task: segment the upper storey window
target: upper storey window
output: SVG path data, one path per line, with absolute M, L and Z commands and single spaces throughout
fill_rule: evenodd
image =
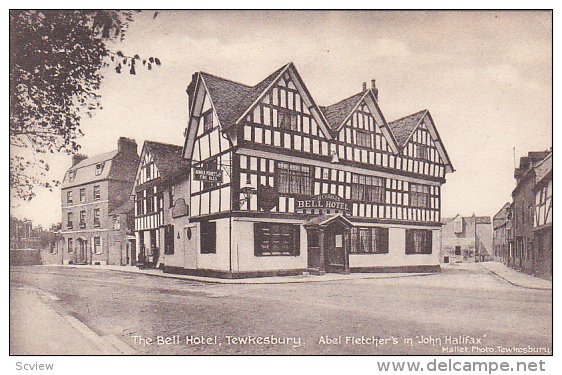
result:
M 204 130 L 205 132 L 211 130 L 213 127 L 213 114 L 212 109 L 209 109 L 208 111 L 203 114 L 203 118 Z
M 72 170 L 68 172 L 69 182 L 73 182 L 75 178 L 76 172 L 75 170 Z
M 308 166 L 280 162 L 278 165 L 279 180 L 278 185 L 278 191 L 281 193 L 295 194 L 308 195 L 312 195 L 312 179 L 311 168 Z
M 429 147 L 426 145 L 424 145 L 418 144 L 416 148 L 416 157 L 420 159 L 428 160 L 430 159 L 429 152 Z
M 278 114 L 278 124 L 280 128 L 289 130 L 298 131 L 298 127 L 297 116 L 294 114 L 286 112 L 279 111 Z
M 428 208 L 430 203 L 429 195 L 429 186 L 411 183 L 410 186 L 410 202 L 412 207 L 424 208 Z
M 360 130 L 356 130 L 356 143 L 358 146 L 371 148 L 372 146 L 372 140 L 371 135 L 369 132 Z
M 104 163 L 98 163 L 96 166 L 96 168 L 95 175 L 98 176 L 102 174 L 104 166 Z

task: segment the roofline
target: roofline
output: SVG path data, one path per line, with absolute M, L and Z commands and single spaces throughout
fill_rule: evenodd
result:
M 355 104 L 354 106 L 349 112 L 340 124 L 338 124 L 335 130 L 338 133 L 345 124 L 352 114 L 357 108 L 358 107 L 360 102 L 364 99 L 368 92 L 368 90 L 365 90 L 365 91 L 358 100 Z M 349 97 L 331 105 L 332 106 L 336 105 L 346 100 L 348 100 L 357 95 L 358 94 L 354 94 Z
M 453 165 L 446 149 L 434 121 L 428 109 L 424 111 L 427 112 L 423 115 L 425 116 L 429 116 L 430 120 L 433 125 L 437 138 L 436 142 L 437 141 L 440 144 L 443 151 L 445 155 L 447 160 L 446 160 L 451 169 L 451 173 L 456 171 Z
M 270 90 L 272 86 L 276 83 L 281 75 L 286 71 L 289 66 L 293 64 L 294 63 L 290 62 L 286 64 L 285 64 L 278 75 L 272 81 L 257 97 L 252 103 L 235 122 L 234 124 L 238 124 L 241 120 L 245 118 L 253 107 L 257 104 L 265 93 Z M 258 81 L 258 83 L 256 85 L 260 83 Z M 249 87 L 247 88 L 251 88 L 253 87 Z

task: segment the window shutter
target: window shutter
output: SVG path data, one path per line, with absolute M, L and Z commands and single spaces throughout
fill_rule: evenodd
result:
M 262 243 L 261 232 L 262 232 L 261 223 L 254 223 L 254 254 L 255 256 L 259 256 L 261 252 L 260 253 L 260 248 Z
M 411 230 L 406 230 L 405 238 L 406 236 L 405 242 L 406 250 L 405 248 L 405 253 L 408 254 L 413 254 L 414 252 L 414 246 L 413 231 Z
M 300 227 L 299 225 L 295 225 L 293 226 L 294 232 L 294 242 L 293 240 L 294 246 L 293 255 L 295 256 L 299 256 L 300 254 Z

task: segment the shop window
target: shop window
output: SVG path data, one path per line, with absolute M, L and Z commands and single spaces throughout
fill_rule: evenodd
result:
M 354 227 L 351 231 L 351 247 L 350 252 L 357 254 L 368 253 L 377 254 L 384 254 L 389 252 L 389 232 L 388 228 L 372 227 Z
M 406 254 L 432 254 L 432 231 L 423 229 L 406 229 Z
M 257 256 L 300 256 L 300 226 L 298 225 L 279 223 L 254 223 L 254 254 Z
M 312 195 L 312 181 L 311 168 L 308 166 L 279 162 L 277 170 L 278 172 L 278 192 L 280 193 L 306 195 Z
M 200 250 L 201 254 L 216 254 L 216 222 L 200 222 Z

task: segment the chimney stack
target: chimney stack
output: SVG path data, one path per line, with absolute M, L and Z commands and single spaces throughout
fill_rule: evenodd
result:
M 87 159 L 88 158 L 86 155 L 78 153 L 79 154 L 76 154 L 72 155 L 72 166 L 74 166 L 79 163 L 83 160 Z
M 193 72 L 191 81 L 186 90 L 186 92 L 188 96 L 188 111 L 190 111 L 194 100 L 194 96 L 196 83 L 197 81 L 198 73 L 194 73 Z
M 362 84 L 362 91 L 366 91 L 367 89 L 367 84 L 368 83 L 364 82 Z
M 137 144 L 135 140 L 133 139 L 128 138 L 124 137 L 120 137 L 118 140 L 118 153 L 132 154 L 137 155 Z
M 371 79 L 371 88 L 375 97 L 375 98 L 378 102 L 378 88 L 376 86 L 376 81 L 375 79 Z

